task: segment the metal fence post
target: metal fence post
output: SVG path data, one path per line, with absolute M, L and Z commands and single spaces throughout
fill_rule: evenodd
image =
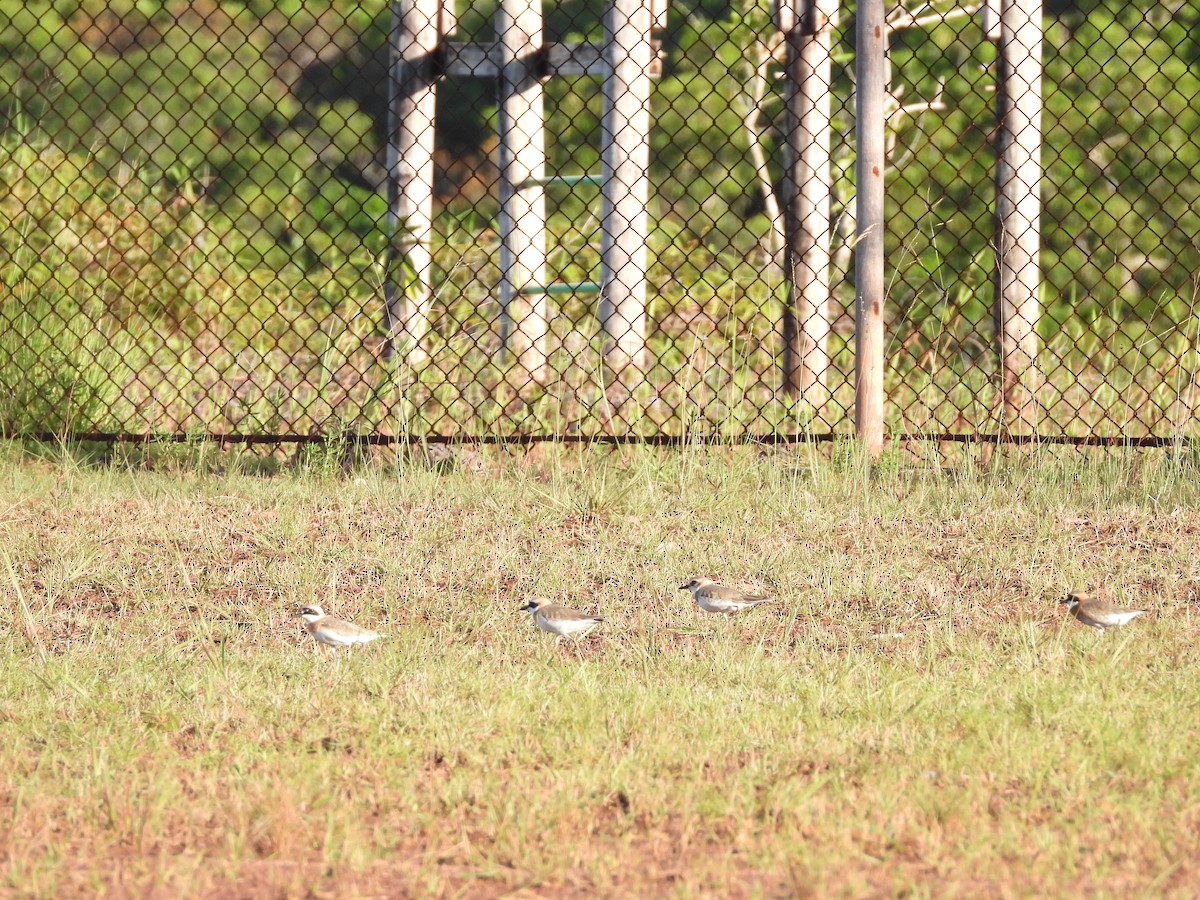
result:
M 884 0 L 860 0 L 857 8 L 855 61 L 856 75 L 856 153 L 855 174 L 856 208 L 855 266 L 856 280 L 856 338 L 855 423 L 856 433 L 871 458 L 877 457 L 882 450 L 884 429 L 884 394 L 883 390 L 885 281 L 884 274 L 884 239 L 885 137 L 884 96 L 887 84 Z

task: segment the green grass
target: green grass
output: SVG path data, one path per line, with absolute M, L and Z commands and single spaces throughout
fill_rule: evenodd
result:
M 0 467 L 0 893 L 35 897 L 98 893 L 234 895 L 644 895 L 1190 893 L 1200 871 L 1194 848 L 1196 813 L 1200 514 L 1195 462 L 1175 454 L 1008 452 L 983 465 L 971 454 L 945 468 L 892 457 L 871 471 L 847 444 L 828 457 L 808 448 L 762 456 L 731 449 L 608 452 L 547 447 L 481 458 L 481 471 L 374 462 L 337 481 L 319 456 L 276 478 L 246 474 L 261 463 L 193 445 L 151 459 L 92 463 L 60 451 L 31 458 L 9 448 Z M 293 614 L 309 600 L 393 636 L 335 664 L 314 650 Z M 529 592 L 604 613 L 609 621 L 576 652 L 551 642 L 514 610 Z M 732 621 L 701 617 L 677 585 L 700 572 L 773 592 L 781 602 Z M 1065 618 L 1056 600 L 1071 586 L 1103 587 L 1152 613 L 1122 632 L 1101 637 Z

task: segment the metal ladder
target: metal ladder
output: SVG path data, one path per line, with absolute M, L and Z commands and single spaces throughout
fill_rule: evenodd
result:
M 519 294 L 526 296 L 540 295 L 555 296 L 567 296 L 599 294 L 602 286 L 596 281 L 573 283 L 529 284 L 520 289 Z M 546 187 L 560 185 L 571 187 L 582 185 L 601 186 L 602 176 L 598 174 L 581 174 L 579 175 L 557 175 L 529 179 L 521 184 L 521 188 L 541 186 Z

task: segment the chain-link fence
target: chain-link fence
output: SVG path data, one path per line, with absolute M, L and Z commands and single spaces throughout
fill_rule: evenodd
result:
M 336 431 L 403 439 L 622 436 L 818 437 L 855 431 L 855 360 L 880 359 L 883 425 L 891 435 L 1024 435 L 1165 442 L 1195 433 L 1200 283 L 1200 0 L 1138 5 L 1109 0 L 988 0 L 988 8 L 940 3 L 887 8 L 881 85 L 856 93 L 856 9 L 820 0 L 716 4 L 682 0 L 489 0 L 453 7 L 425 0 L 0 0 L 0 426 L 6 434 L 307 435 Z M 882 102 L 879 157 L 866 160 L 854 121 Z M 882 223 L 865 222 L 855 181 L 884 181 Z M 879 253 L 883 301 L 873 309 L 869 255 Z

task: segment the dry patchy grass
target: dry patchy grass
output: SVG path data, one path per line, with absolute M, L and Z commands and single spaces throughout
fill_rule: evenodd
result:
M 0 889 L 12 895 L 401 896 L 671 895 L 1193 893 L 1200 876 L 1196 705 L 1200 530 L 1195 468 L 1169 455 L 994 459 L 989 470 L 891 467 L 871 472 L 844 453 L 834 463 L 804 449 L 757 458 L 738 450 L 603 453 L 548 448 L 528 456 L 487 459 L 481 471 L 437 473 L 414 465 L 369 468 L 340 480 L 303 473 L 273 478 L 207 474 L 202 466 L 164 474 L 8 455 L 0 464 Z M 310 599 L 393 637 L 331 664 L 300 633 L 294 611 Z M 609 622 L 576 653 L 550 642 L 514 611 L 527 592 L 602 611 Z M 1055 601 L 1072 585 L 1104 586 L 1153 613 L 1123 632 L 1101 637 L 1064 619 Z M 676 585 L 703 571 L 775 593 L 782 601 L 733 621 L 703 619 Z

